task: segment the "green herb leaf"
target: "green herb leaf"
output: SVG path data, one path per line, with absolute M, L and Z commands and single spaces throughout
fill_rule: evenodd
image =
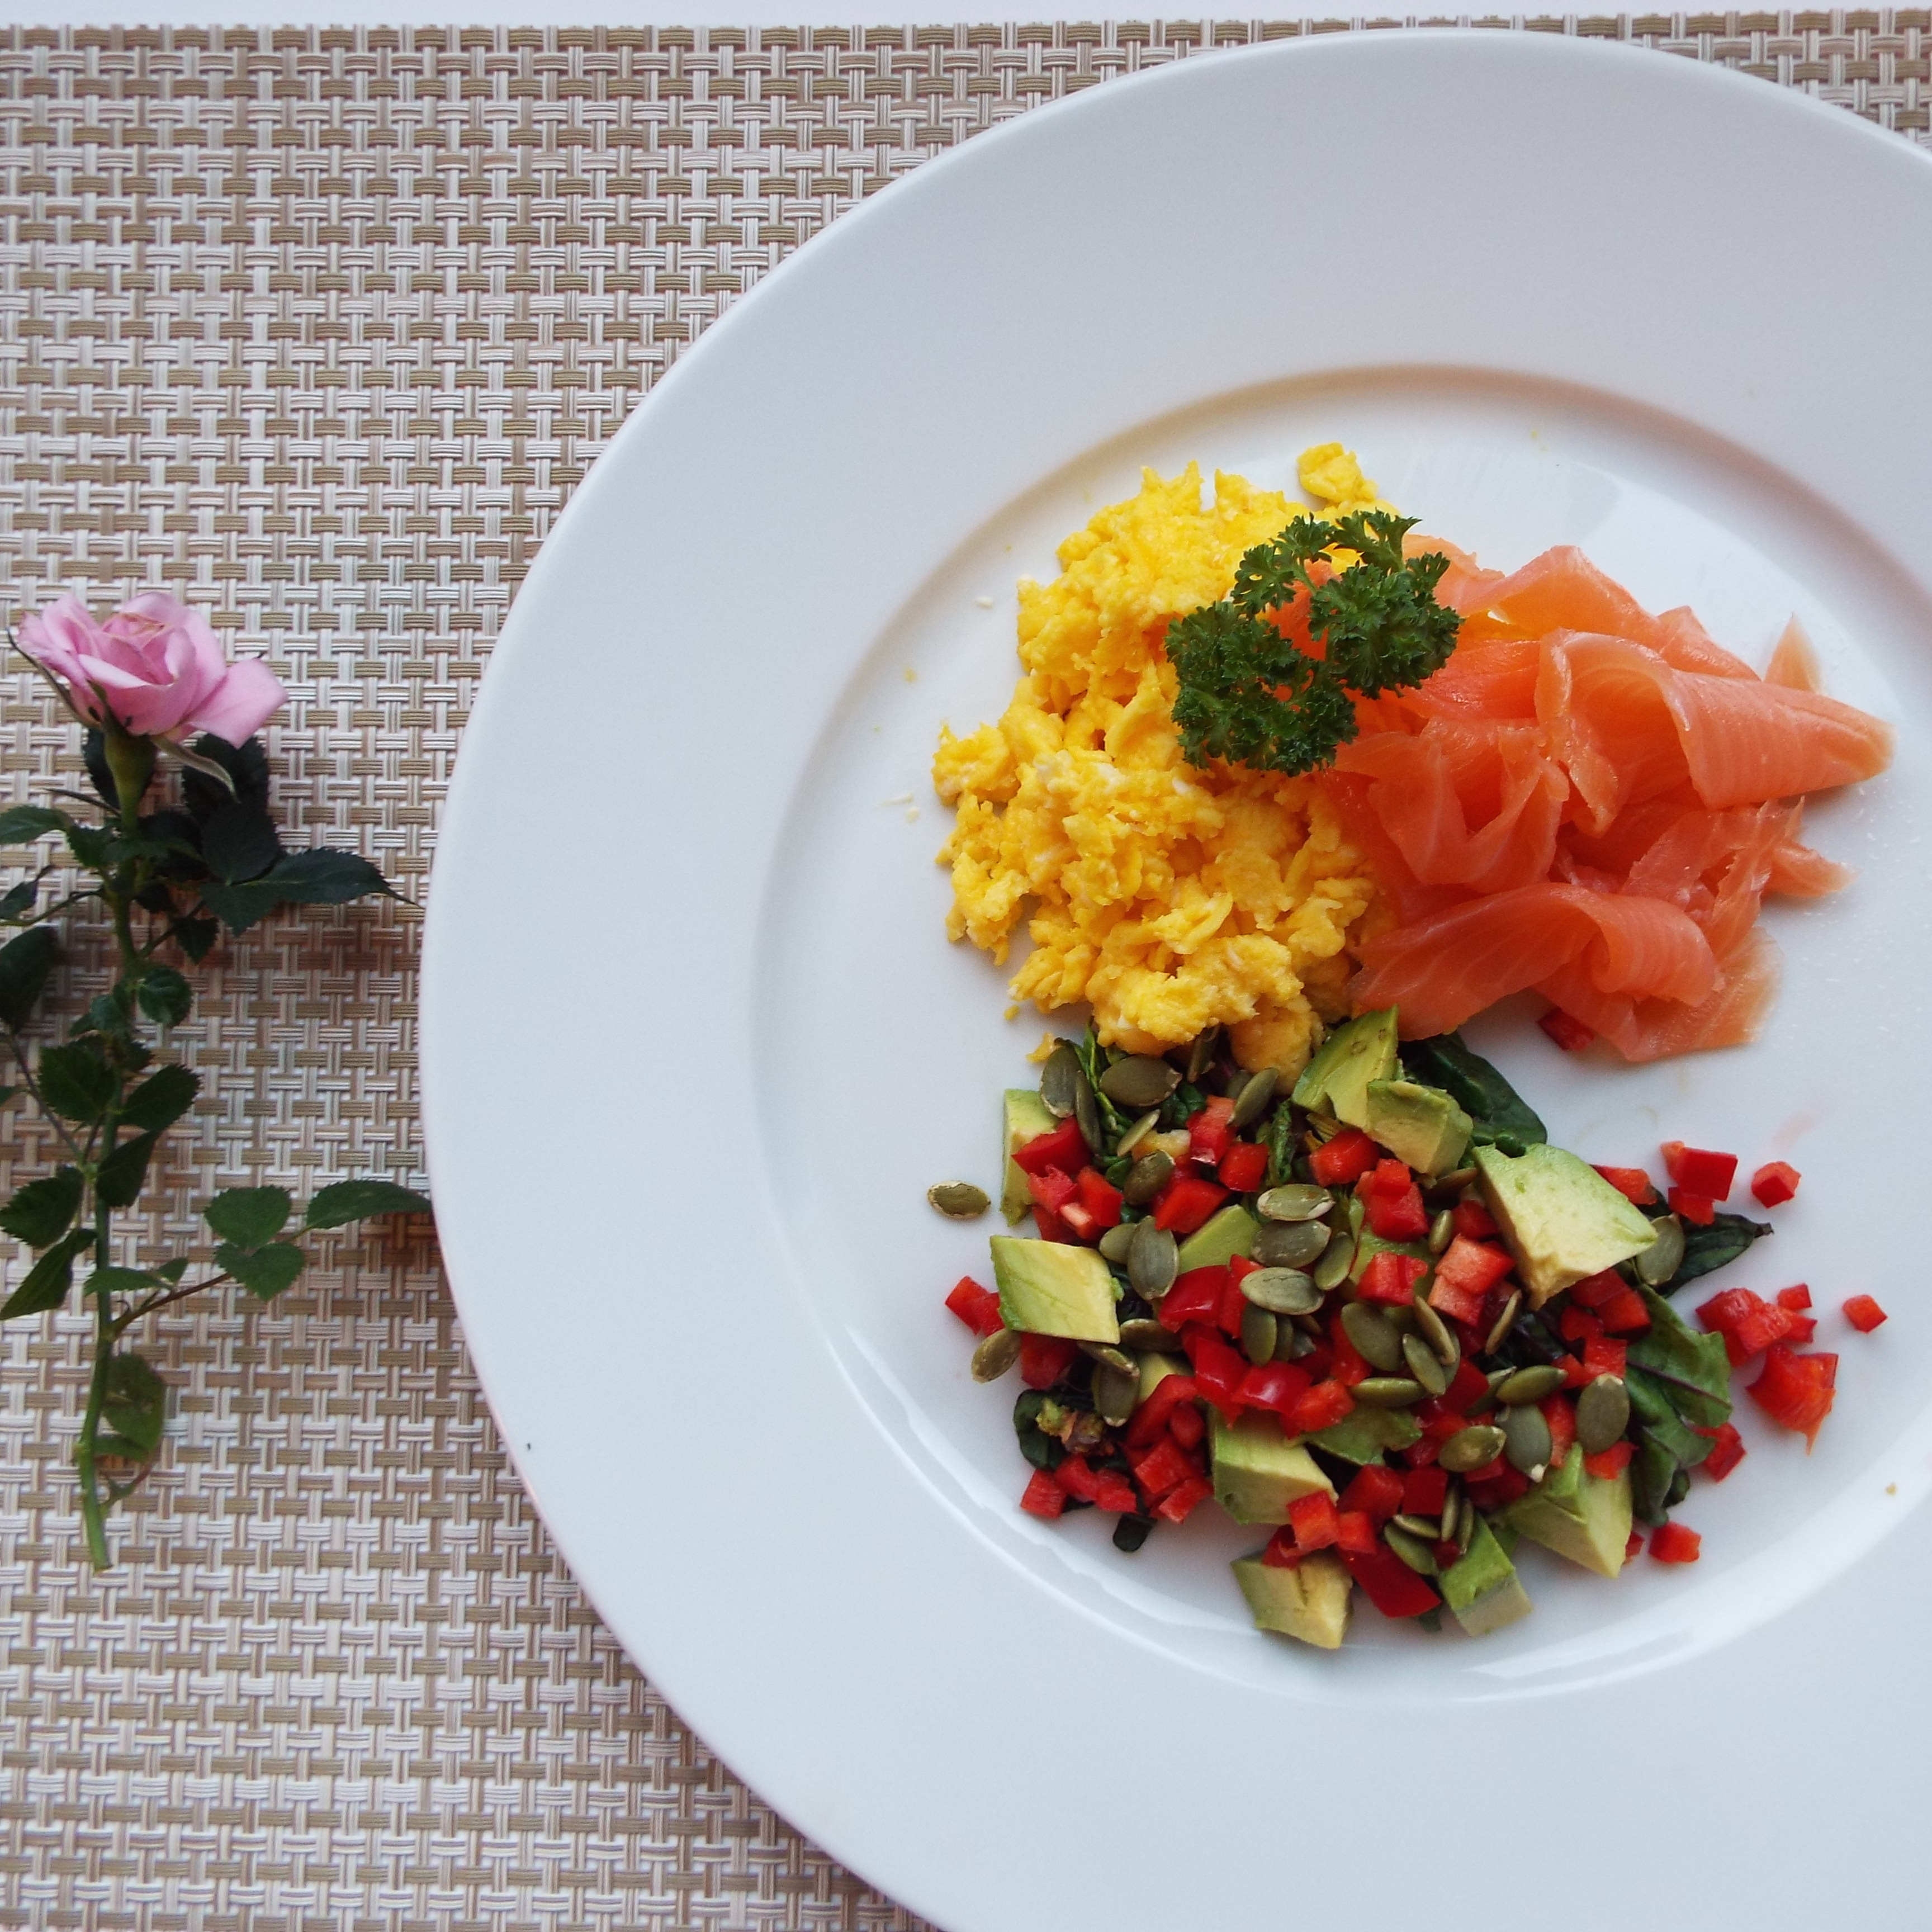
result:
M 1445 1090 L 1474 1122 L 1473 1142 L 1492 1144 L 1505 1136 L 1519 1144 L 1514 1150 L 1520 1154 L 1526 1145 L 1546 1142 L 1545 1124 L 1492 1064 L 1470 1050 L 1456 1031 L 1402 1043 L 1400 1051 L 1402 1064 L 1411 1079 Z
M 137 1130 L 154 1135 L 163 1132 L 188 1110 L 194 1102 L 200 1085 L 200 1076 L 178 1064 L 164 1064 L 128 1094 L 120 1112 L 122 1123 Z
M 16 846 L 30 843 L 48 832 L 62 830 L 68 821 L 65 814 L 55 809 L 22 803 L 0 809 L 0 846 Z
M 204 1217 L 217 1235 L 238 1250 L 257 1250 L 274 1238 L 286 1224 L 292 1208 L 292 1198 L 286 1190 L 274 1186 L 225 1190 L 214 1196 L 203 1210 Z
M 136 1461 L 148 1461 L 158 1450 L 166 1422 L 166 1386 L 160 1375 L 140 1355 L 128 1353 L 114 1355 L 105 1370 L 101 1416 L 106 1432 L 97 1442 L 100 1452 Z
M 0 946 L 0 1024 L 16 1032 L 26 1025 L 40 996 L 57 956 L 58 944 L 52 928 L 44 926 L 31 928 Z
M 1651 1316 L 1651 1327 L 1628 1344 L 1627 1360 L 1632 1366 L 1653 1378 L 1686 1423 L 1712 1428 L 1729 1419 L 1732 1411 L 1730 1360 L 1722 1335 L 1693 1330 L 1669 1303 L 1648 1288 L 1637 1290 Z
M 303 1251 L 292 1243 L 277 1241 L 252 1251 L 226 1244 L 217 1246 L 216 1262 L 246 1289 L 262 1301 L 272 1300 L 291 1286 L 302 1270 L 307 1260 Z
M 46 1049 L 40 1058 L 38 1076 L 41 1097 L 49 1109 L 68 1120 L 89 1125 L 100 1122 L 112 1107 L 120 1088 L 119 1077 L 106 1060 L 97 1040 L 88 1038 Z
M 44 1312 L 62 1305 L 70 1288 L 73 1262 L 76 1256 L 95 1239 L 93 1230 L 84 1228 L 69 1232 L 42 1256 L 0 1308 L 0 1321 Z
M 260 805 L 236 799 L 214 811 L 202 828 L 201 856 L 215 879 L 226 884 L 237 884 L 258 879 L 282 856 L 282 848 L 273 820 Z
M 22 1185 L 0 1210 L 0 1228 L 34 1250 L 46 1248 L 58 1240 L 68 1228 L 80 1205 L 84 1191 L 84 1178 L 78 1168 L 64 1164 L 52 1174 Z
M 148 967 L 140 982 L 136 998 L 141 1012 L 158 1026 L 172 1026 L 184 1020 L 191 1008 L 194 992 L 184 976 L 172 968 L 161 965 Z
M 1265 1184 L 1269 1189 L 1286 1184 L 1292 1177 L 1293 1164 L 1298 1150 L 1291 1106 L 1285 1102 L 1276 1108 L 1269 1124 L 1266 1138 L 1270 1155 Z
M 200 964 L 212 949 L 220 935 L 220 923 L 214 919 L 190 916 L 176 920 L 170 934 L 192 963 Z
M 145 1184 L 150 1160 L 158 1136 L 149 1132 L 119 1143 L 101 1162 L 96 1176 L 96 1192 L 102 1205 L 117 1210 L 133 1204 Z
M 320 1190 L 308 1204 L 304 1219 L 304 1227 L 310 1230 L 330 1229 L 368 1217 L 401 1213 L 432 1213 L 430 1200 L 418 1192 L 377 1178 L 358 1178 L 332 1184 Z

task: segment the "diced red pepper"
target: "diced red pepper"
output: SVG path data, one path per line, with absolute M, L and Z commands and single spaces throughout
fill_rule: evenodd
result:
M 1177 1172 L 1155 1201 L 1153 1218 L 1157 1228 L 1183 1236 L 1196 1232 L 1210 1219 L 1226 1198 L 1225 1190 L 1214 1183 L 1184 1172 Z
M 1064 1457 L 1054 1472 L 1069 1496 L 1090 1504 L 1096 1501 L 1100 1492 L 1100 1474 L 1090 1468 L 1083 1454 L 1074 1453 Z
M 1479 1508 L 1486 1510 L 1501 1509 L 1527 1493 L 1532 1486 L 1526 1476 L 1505 1462 L 1494 1474 L 1479 1481 L 1473 1478 L 1466 1479 L 1466 1492 Z
M 1375 1166 L 1381 1155 L 1377 1144 L 1366 1132 L 1348 1127 L 1309 1155 L 1310 1169 L 1314 1180 L 1326 1187 L 1350 1186 Z
M 1600 1318 L 1588 1310 L 1566 1304 L 1558 1315 L 1558 1329 L 1563 1339 L 1574 1342 L 1599 1338 L 1605 1333 Z
M 1365 1511 L 1343 1509 L 1337 1512 L 1336 1549 L 1345 1555 L 1350 1553 L 1359 1555 L 1371 1552 L 1380 1547 L 1376 1518 Z
M 1801 1179 L 1799 1172 L 1786 1162 L 1778 1161 L 1765 1164 L 1754 1172 L 1750 1185 L 1752 1194 L 1762 1206 L 1770 1208 L 1781 1204 L 1794 1197 Z
M 1098 1492 L 1095 1498 L 1096 1506 L 1103 1512 L 1119 1514 L 1138 1514 L 1141 1507 L 1140 1500 L 1132 1484 L 1113 1470 L 1100 1472 Z
M 1466 1294 L 1480 1299 L 1510 1273 L 1513 1263 L 1510 1256 L 1501 1246 L 1470 1239 L 1458 1234 L 1435 1264 L 1438 1283 L 1448 1280 Z
M 1696 1312 L 1706 1328 L 1723 1335 L 1732 1365 L 1740 1366 L 1765 1348 L 1787 1340 L 1803 1319 L 1796 1312 L 1766 1301 L 1748 1288 L 1738 1288 L 1724 1291 L 1700 1306 Z
M 1080 1171 L 1077 1180 L 1081 1204 L 1092 1218 L 1096 1229 L 1103 1230 L 1120 1225 L 1124 1198 L 1096 1169 L 1089 1166 Z
M 1160 1519 L 1176 1523 L 1184 1522 L 1192 1510 L 1213 1494 L 1211 1484 L 1204 1478 L 1196 1478 L 1176 1487 L 1154 1506 L 1154 1514 Z
M 1234 1102 L 1225 1096 L 1209 1096 L 1204 1107 L 1190 1117 L 1186 1124 L 1190 1140 L 1190 1157 L 1197 1166 L 1211 1169 L 1216 1168 L 1228 1149 L 1233 1135 Z
M 1559 1392 L 1547 1396 L 1540 1406 L 1552 1436 L 1552 1452 L 1549 1466 L 1554 1469 L 1566 1461 L 1576 1437 L 1575 1405 L 1567 1394 Z
M 1649 1328 L 1652 1318 L 1640 1294 L 1634 1288 L 1627 1287 L 1601 1306 L 1597 1313 L 1606 1331 L 1626 1334 Z
M 1676 1522 L 1666 1522 L 1654 1532 L 1651 1539 L 1650 1550 L 1653 1558 L 1667 1564 L 1680 1564 L 1698 1561 L 1702 1540 L 1699 1533 Z
M 1646 1538 L 1642 1531 L 1633 1530 L 1627 1540 L 1624 1553 L 1624 1559 L 1627 1563 L 1642 1551 Z
M 1357 1191 L 1365 1201 L 1377 1196 L 1391 1199 L 1400 1198 L 1414 1183 L 1414 1175 L 1404 1162 L 1385 1155 L 1379 1158 L 1373 1168 L 1364 1175 L 1358 1184 Z
M 1250 1366 L 1245 1358 L 1215 1330 L 1201 1322 L 1190 1323 L 1182 1333 L 1183 1346 L 1194 1368 L 1194 1378 L 1203 1394 L 1210 1397 L 1225 1413 L 1231 1413 L 1237 1406 L 1237 1391 Z
M 968 1277 L 962 1277 L 946 1298 L 945 1306 L 982 1340 L 998 1331 L 1004 1324 L 1000 1315 L 998 1294 Z
M 1452 1281 L 1443 1280 L 1438 1274 L 1429 1290 L 1427 1298 L 1432 1308 L 1450 1319 L 1473 1328 L 1480 1324 L 1486 1298 L 1481 1294 L 1471 1294 Z
M 1074 1118 L 1068 1117 L 1055 1128 L 1023 1144 L 1013 1152 L 1012 1160 L 1028 1175 L 1037 1175 L 1053 1168 L 1071 1177 L 1090 1161 L 1086 1142 Z
M 1625 1438 L 1612 1443 L 1606 1449 L 1585 1456 L 1583 1467 L 1588 1474 L 1600 1480 L 1612 1480 L 1626 1468 L 1634 1454 L 1635 1445 Z
M 1371 1191 L 1365 1200 L 1365 1220 L 1370 1230 L 1381 1239 L 1393 1242 L 1421 1240 L 1428 1232 L 1431 1220 L 1418 1186 L 1411 1182 L 1401 1195 L 1392 1197 Z
M 1537 1024 L 1560 1048 L 1570 1053 L 1580 1051 L 1592 1044 L 1598 1036 L 1594 1030 L 1560 1008 L 1552 1008 L 1540 1018 Z
M 1239 1340 L 1244 1318 L 1250 1305 L 1239 1288 L 1238 1280 L 1230 1268 L 1227 1271 L 1227 1282 L 1221 1297 L 1216 1318 L 1219 1327 L 1232 1340 Z
M 1449 1412 L 1467 1413 L 1469 1405 L 1488 1389 L 1486 1379 L 1465 1354 L 1442 1399 L 1444 1408 Z
M 1270 1155 L 1267 1148 L 1255 1143 L 1241 1142 L 1231 1147 L 1220 1163 L 1217 1176 L 1222 1185 L 1234 1193 L 1250 1192 L 1260 1188 L 1266 1176 Z
M 1428 1399 L 1414 1406 L 1408 1412 L 1420 1427 L 1425 1436 L 1440 1443 L 1467 1425 L 1467 1416 L 1453 1409 L 1442 1399 Z
M 1838 1357 L 1834 1353 L 1798 1354 L 1780 1342 L 1773 1342 L 1766 1351 L 1762 1372 L 1746 1390 L 1759 1407 L 1782 1426 L 1806 1435 L 1808 1444 L 1815 1444 L 1816 1433 L 1832 1407 Z
M 1168 1426 L 1170 1418 L 1181 1406 L 1198 1399 L 1198 1389 L 1191 1376 L 1171 1375 L 1163 1377 L 1137 1406 L 1126 1429 L 1126 1440 L 1130 1448 L 1139 1448 L 1156 1442 Z
M 1790 1317 L 1792 1324 L 1786 1338 L 1791 1346 L 1799 1348 L 1808 1346 L 1816 1336 L 1817 1318 L 1809 1315 L 1792 1312 Z
M 1288 1520 L 1298 1547 L 1310 1551 L 1332 1546 L 1337 1539 L 1336 1508 L 1334 1499 L 1326 1491 L 1316 1491 L 1295 1500 L 1288 1504 Z
M 1192 1450 L 1199 1444 L 1206 1432 L 1206 1424 L 1198 1405 L 1190 1402 L 1176 1407 L 1169 1416 L 1168 1426 L 1172 1438 L 1184 1450 Z
M 1163 1436 L 1148 1450 L 1130 1459 L 1136 1478 L 1150 1502 L 1156 1501 L 1196 1472 L 1171 1438 Z
M 1328 1327 L 1333 1359 L 1330 1370 L 1334 1378 L 1352 1389 L 1376 1372 L 1355 1347 L 1341 1320 L 1339 1310 L 1330 1317 Z
M 1158 1317 L 1166 1327 L 1177 1331 L 1190 1322 L 1218 1322 L 1222 1298 L 1231 1279 L 1228 1268 L 1218 1264 L 1189 1270 L 1180 1275 L 1158 1305 Z
M 1813 1306 L 1813 1298 L 1807 1284 L 1799 1284 L 1778 1292 L 1775 1299 L 1778 1306 L 1794 1311 L 1807 1310 Z
M 1624 1290 L 1627 1284 L 1613 1268 L 1587 1277 L 1574 1284 L 1568 1292 L 1572 1305 L 1594 1311 Z
M 1063 1338 L 1023 1333 L 1020 1337 L 1018 1360 L 1022 1378 L 1028 1387 L 1042 1390 L 1051 1388 L 1070 1369 L 1079 1352 L 1073 1341 Z
M 1296 1365 L 1304 1369 L 1312 1381 L 1318 1382 L 1327 1378 L 1333 1364 L 1333 1350 L 1326 1341 L 1314 1342 L 1308 1350 L 1296 1358 Z
M 1048 1520 L 1058 1518 L 1064 1511 L 1068 1493 L 1054 1474 L 1043 1469 L 1034 1469 L 1021 1498 L 1021 1508 L 1026 1512 Z
M 1583 1344 L 1583 1368 L 1593 1382 L 1600 1376 L 1614 1376 L 1622 1382 L 1630 1346 L 1626 1342 L 1612 1342 L 1607 1335 L 1593 1336 Z
M 1310 1378 L 1298 1365 L 1273 1362 L 1258 1366 L 1250 1366 L 1236 1390 L 1236 1399 L 1243 1406 L 1273 1410 L 1286 1418 L 1310 1385 Z
M 1392 1552 L 1379 1544 L 1370 1551 L 1345 1551 L 1342 1560 L 1378 1611 L 1394 1619 L 1421 1615 L 1438 1606 L 1441 1599 L 1433 1588 Z
M 1036 1202 L 1030 1210 L 1040 1237 L 1042 1240 L 1063 1244 L 1078 1244 L 1078 1237 L 1072 1226 L 1058 1214 Z
M 1580 1389 L 1594 1378 L 1576 1355 L 1571 1354 L 1559 1357 L 1554 1365 L 1560 1368 L 1564 1374 L 1564 1388 L 1572 1390 Z
M 1674 1186 L 1668 1190 L 1667 1198 L 1671 1210 L 1684 1220 L 1700 1226 L 1712 1226 L 1716 1213 L 1716 1198 Z
M 1733 1185 L 1738 1160 L 1735 1155 L 1687 1147 L 1682 1142 L 1665 1142 L 1661 1148 L 1670 1178 L 1677 1187 L 1718 1202 L 1727 1198 Z
M 1376 1520 L 1385 1520 L 1402 1509 L 1407 1491 L 1405 1478 L 1385 1466 L 1371 1464 L 1360 1468 L 1340 1496 L 1340 1508 L 1342 1513 L 1360 1512 Z
M 1260 1560 L 1264 1566 L 1293 1568 L 1298 1566 L 1303 1559 L 1305 1552 L 1294 1546 L 1287 1527 L 1284 1526 L 1275 1532 L 1262 1551 Z
M 1439 1516 L 1447 1496 L 1448 1475 L 1438 1466 L 1432 1465 L 1411 1471 L 1402 1484 L 1401 1508 L 1404 1513 L 1421 1516 Z
M 1638 1207 L 1648 1204 L 1657 1199 L 1655 1187 L 1646 1171 L 1640 1168 L 1598 1166 L 1594 1171 L 1629 1200 Z
M 1739 1464 L 1747 1453 L 1740 1434 L 1734 1425 L 1728 1420 L 1714 1427 L 1700 1427 L 1694 1432 L 1711 1438 L 1715 1446 L 1700 1466 L 1715 1480 L 1722 1480 Z
M 1427 1264 L 1418 1258 L 1384 1250 L 1373 1254 L 1365 1267 L 1357 1290 L 1359 1299 L 1406 1306 L 1412 1304 L 1414 1286 L 1427 1271 Z
M 1331 1379 L 1314 1384 L 1298 1400 L 1288 1420 L 1292 1430 L 1311 1434 L 1337 1424 L 1354 1410 L 1354 1402 L 1347 1388 L 1338 1381 Z
M 1470 1240 L 1481 1240 L 1494 1236 L 1499 1232 L 1496 1223 L 1483 1203 L 1474 1201 L 1460 1201 L 1453 1213 L 1456 1233 Z
M 1028 1191 L 1036 1204 L 1056 1214 L 1077 1197 L 1079 1190 L 1074 1176 L 1058 1168 L 1048 1168 L 1027 1175 Z
M 1058 1217 L 1076 1243 L 1094 1243 L 1103 1230 L 1086 1208 L 1077 1200 L 1068 1202 L 1058 1212 Z M 1036 1220 L 1042 1210 L 1036 1204 L 1034 1210 Z
M 1843 1312 L 1853 1328 L 1861 1333 L 1870 1333 L 1888 1318 L 1886 1312 L 1870 1294 L 1860 1294 L 1847 1299 L 1843 1305 Z
M 1441 1443 L 1438 1439 L 1425 1436 L 1417 1442 L 1396 1452 L 1404 1463 L 1412 1468 L 1435 1463 L 1439 1454 Z

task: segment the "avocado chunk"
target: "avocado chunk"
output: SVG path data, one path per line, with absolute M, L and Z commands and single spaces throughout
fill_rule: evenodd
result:
M 1000 1208 L 1009 1224 L 1016 1224 L 1023 1219 L 1033 1204 L 1026 1174 L 1012 1157 L 1018 1147 L 1053 1130 L 1059 1124 L 1037 1093 L 1031 1089 L 1007 1090 L 1004 1092 L 1004 1174 Z
M 1627 1468 L 1610 1480 L 1592 1476 L 1584 1469 L 1582 1445 L 1576 1444 L 1562 1466 L 1549 1472 L 1541 1484 L 1507 1507 L 1504 1519 L 1521 1534 L 1598 1574 L 1612 1578 L 1620 1572 L 1632 1528 L 1632 1491 Z
M 1357 1408 L 1342 1420 L 1308 1437 L 1307 1440 L 1324 1450 L 1360 1467 L 1382 1462 L 1384 1450 L 1406 1449 L 1420 1438 L 1420 1426 L 1406 1409 L 1384 1409 L 1363 1406 Z
M 1177 1264 L 1180 1272 L 1212 1265 L 1225 1265 L 1232 1257 L 1249 1256 L 1259 1224 L 1245 1208 L 1235 1202 L 1222 1208 L 1195 1233 L 1180 1244 Z
M 1010 1236 L 994 1236 L 989 1241 L 1002 1318 L 1006 1326 L 1024 1332 L 1116 1344 L 1119 1339 L 1114 1281 L 1112 1271 L 1096 1250 L 1081 1246 Z
M 1139 1385 L 1136 1405 L 1145 1402 L 1160 1382 L 1172 1375 L 1187 1375 L 1192 1372 L 1186 1360 L 1154 1352 L 1139 1357 Z
M 1348 1125 L 1365 1129 L 1368 1126 L 1367 1088 L 1371 1082 L 1393 1081 L 1397 1076 L 1397 1010 L 1394 1007 L 1355 1018 L 1336 1030 L 1309 1064 L 1292 1089 L 1292 1100 L 1301 1106 L 1325 1111 Z
M 1325 1550 L 1307 1556 L 1293 1568 L 1264 1565 L 1258 1556 L 1236 1560 L 1231 1565 L 1258 1628 L 1283 1634 L 1322 1648 L 1335 1649 L 1342 1643 L 1348 1628 L 1351 1604 L 1351 1580 L 1341 1561 Z
M 1477 1148 L 1474 1156 L 1488 1209 L 1496 1222 L 1532 1306 L 1540 1307 L 1556 1293 L 1644 1251 L 1658 1238 L 1649 1220 L 1620 1192 L 1575 1154 L 1540 1143 L 1513 1158 L 1491 1145 Z
M 1216 1499 L 1238 1522 L 1278 1524 L 1287 1522 L 1288 1504 L 1318 1490 L 1334 1496 L 1334 1486 L 1298 1440 L 1287 1437 L 1278 1418 L 1271 1414 L 1250 1413 L 1229 1426 L 1215 1412 L 1211 1422 L 1212 1479 Z
M 1430 1176 L 1450 1172 L 1460 1164 L 1474 1130 L 1472 1118 L 1444 1090 L 1406 1080 L 1371 1081 L 1366 1090 L 1367 1131 L 1375 1140 L 1411 1168 Z
M 1472 1636 L 1486 1634 L 1528 1615 L 1532 1606 L 1510 1561 L 1484 1519 L 1478 1514 L 1466 1552 L 1442 1575 L 1441 1586 L 1444 1600 L 1466 1632 Z

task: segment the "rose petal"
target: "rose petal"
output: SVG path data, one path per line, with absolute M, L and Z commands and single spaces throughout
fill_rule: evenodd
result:
M 286 691 L 262 659 L 244 659 L 227 667 L 220 687 L 209 695 L 188 722 L 193 729 L 209 732 L 236 746 L 253 736 L 286 700 Z

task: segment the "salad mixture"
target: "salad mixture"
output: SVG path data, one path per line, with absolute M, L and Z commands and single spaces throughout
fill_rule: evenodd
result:
M 1006 1093 L 1003 1211 L 1012 1223 L 1032 1216 L 1038 1238 L 993 1237 L 991 1286 L 962 1279 L 946 1304 L 980 1336 L 972 1372 L 986 1382 L 1020 1371 L 1013 1426 L 1030 1473 L 1020 1507 L 1042 1519 L 1091 1506 L 1115 1516 L 1114 1544 L 1127 1552 L 1211 1499 L 1240 1523 L 1273 1527 L 1265 1545 L 1232 1566 L 1258 1626 L 1328 1648 L 1342 1642 L 1355 1585 L 1384 1615 L 1438 1624 L 1444 1607 L 1472 1636 L 1510 1624 L 1532 1607 L 1513 1556 L 1523 1539 L 1611 1578 L 1645 1543 L 1665 1562 L 1695 1561 L 1699 1535 L 1670 1518 L 1699 1468 L 1723 1480 L 1745 1454 L 1732 1418 L 1733 1370 L 1757 1366 L 1746 1393 L 1774 1421 L 1814 1438 L 1832 1408 L 1837 1356 L 1805 1350 L 1816 1326 L 1804 1286 L 1767 1300 L 1736 1287 L 1704 1301 L 1694 1328 L 1670 1298 L 1772 1230 L 1725 1208 L 1738 1165 L 1733 1155 L 1668 1144 L 1664 1192 L 1642 1168 L 1594 1167 L 1550 1143 L 1534 1111 L 1455 1034 L 1398 1045 L 1397 1013 L 1384 1009 L 1337 1028 L 1293 1084 L 1237 1065 L 1219 1028 L 1164 1056 L 1129 1054 L 1087 1035 L 1052 1046 L 1037 1088 Z M 1756 1201 L 1774 1208 L 1796 1192 L 1797 1172 L 1773 1161 L 1751 1176 Z M 991 1204 L 979 1190 L 956 1182 L 931 1191 L 940 1211 L 969 1218 Z M 1861 1328 L 1886 1318 L 1864 1296 L 1846 1307 Z

